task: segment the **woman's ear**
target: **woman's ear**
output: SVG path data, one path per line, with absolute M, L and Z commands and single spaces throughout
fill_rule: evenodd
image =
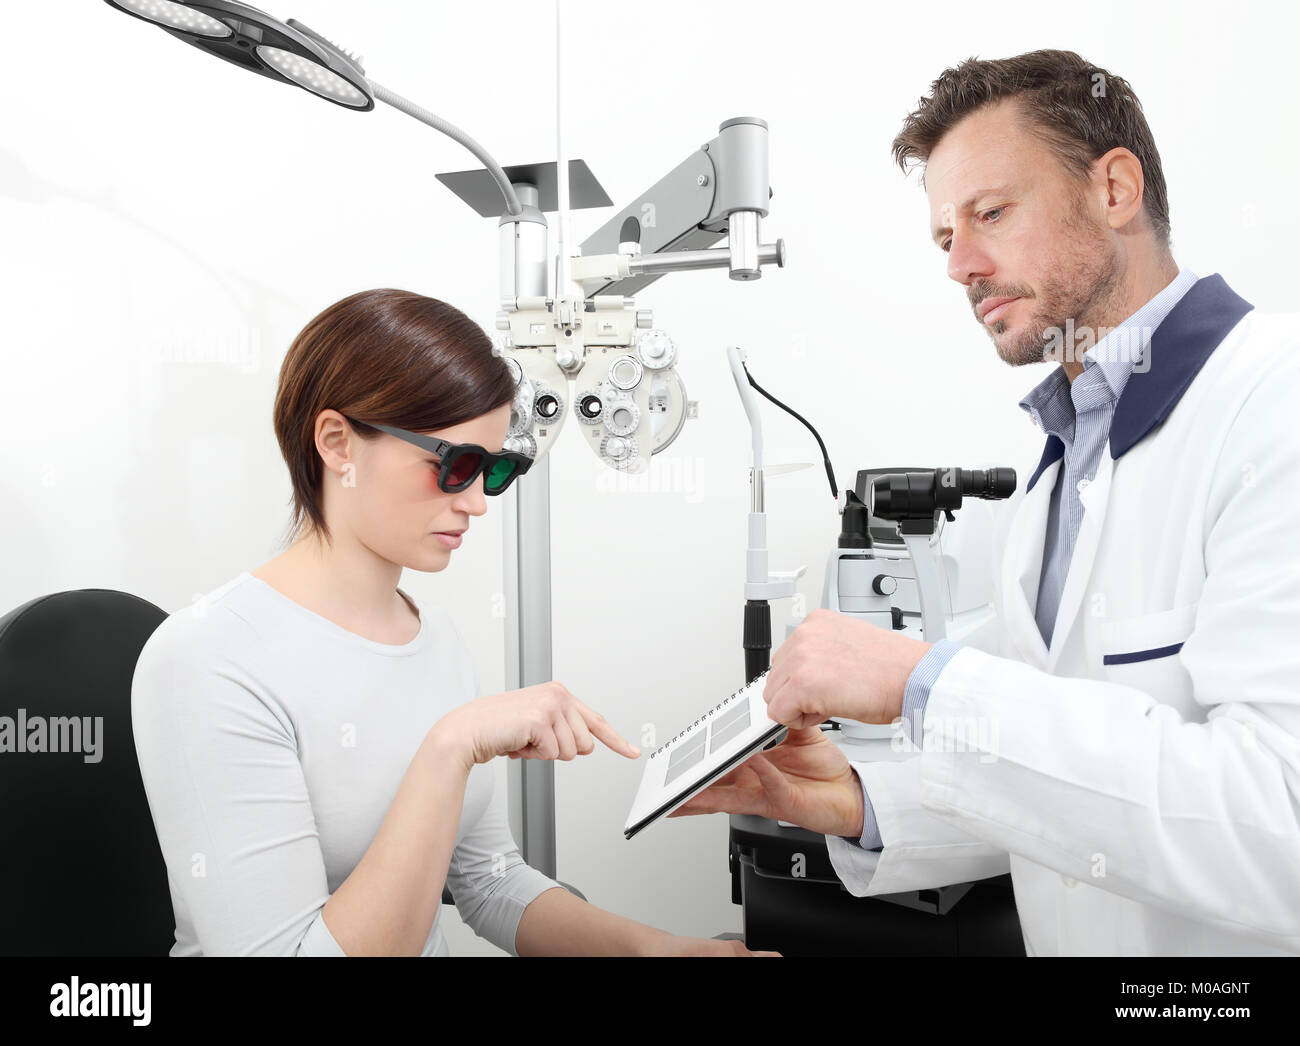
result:
M 343 476 L 343 486 L 355 486 L 355 468 L 361 454 L 361 439 L 338 411 L 326 410 L 317 415 L 315 426 L 314 439 L 315 446 L 326 468 Z

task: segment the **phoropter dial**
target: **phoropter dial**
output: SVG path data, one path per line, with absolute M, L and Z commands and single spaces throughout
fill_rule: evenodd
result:
M 604 411 L 604 403 L 599 391 L 590 391 L 579 396 L 574 405 L 574 412 L 579 421 L 586 425 L 596 425 L 601 422 Z
M 617 358 L 610 364 L 608 381 L 617 389 L 627 391 L 634 389 L 640 382 L 643 374 L 642 364 L 634 357 L 629 355 Z
M 537 447 L 536 441 L 531 434 L 525 432 L 511 435 L 507 437 L 503 444 L 503 449 L 510 452 L 521 454 L 531 459 L 536 459 Z
M 618 469 L 626 469 L 637 456 L 637 442 L 635 437 L 607 435 L 602 438 L 599 451 L 600 456 L 608 464 Z
M 663 330 L 654 329 L 638 333 L 636 337 L 637 354 L 644 367 L 649 370 L 662 370 L 672 365 L 675 359 L 675 349 L 672 341 Z
M 552 388 L 545 386 L 539 386 L 536 390 L 533 408 L 533 414 L 538 425 L 547 426 L 555 423 L 560 419 L 564 406 L 564 398 Z
M 629 396 L 609 399 L 605 404 L 604 423 L 607 430 L 613 436 L 628 436 L 635 432 L 640 422 L 640 410 Z

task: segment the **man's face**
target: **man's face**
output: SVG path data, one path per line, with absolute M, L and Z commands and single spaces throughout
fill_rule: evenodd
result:
M 1048 347 L 1072 343 L 1065 336 L 1066 320 L 1073 320 L 1075 328 L 1094 326 L 1120 292 L 1121 255 L 1118 241 L 1102 216 L 1101 201 L 1090 185 L 1084 184 L 1030 131 L 1014 103 L 1006 101 L 967 116 L 943 137 L 929 155 L 925 175 L 933 240 L 948 253 L 948 275 L 964 286 L 977 320 L 989 334 L 1001 358 L 1012 366 L 1043 361 Z

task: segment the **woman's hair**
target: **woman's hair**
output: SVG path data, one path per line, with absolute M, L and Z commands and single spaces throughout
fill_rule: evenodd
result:
M 315 445 L 315 421 L 321 410 L 332 409 L 359 421 L 354 430 L 365 440 L 383 434 L 364 422 L 381 423 L 419 432 L 442 429 L 476 418 L 512 401 L 515 392 L 512 372 L 485 332 L 462 312 L 442 301 L 404 290 L 374 289 L 355 293 L 327 307 L 298 333 L 282 362 L 274 408 L 274 430 L 291 477 L 293 516 L 287 531 L 286 545 L 303 533 L 314 531 L 333 544 L 322 510 L 321 489 L 324 465 Z

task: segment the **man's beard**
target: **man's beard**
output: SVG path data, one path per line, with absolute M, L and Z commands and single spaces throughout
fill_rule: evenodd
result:
M 1108 235 L 1109 230 L 1098 226 L 1090 218 L 1079 199 L 1072 215 L 1063 223 L 1062 242 L 1068 245 L 1069 255 L 1062 259 L 1060 265 L 1045 275 L 1039 295 L 1029 298 L 1027 290 L 995 290 L 980 297 L 1009 296 L 1022 292 L 1032 311 L 1028 320 L 1010 342 L 998 338 L 1007 328 L 1007 320 L 998 320 L 987 328 L 999 355 L 1008 365 L 1017 366 L 1053 360 L 1060 362 L 1072 360 L 1077 342 L 1085 348 L 1102 338 L 1098 330 L 1091 339 L 1077 339 L 1080 332 L 1104 323 L 1114 323 L 1123 318 L 1114 315 L 1114 306 L 1121 293 L 1121 264 L 1117 249 Z

